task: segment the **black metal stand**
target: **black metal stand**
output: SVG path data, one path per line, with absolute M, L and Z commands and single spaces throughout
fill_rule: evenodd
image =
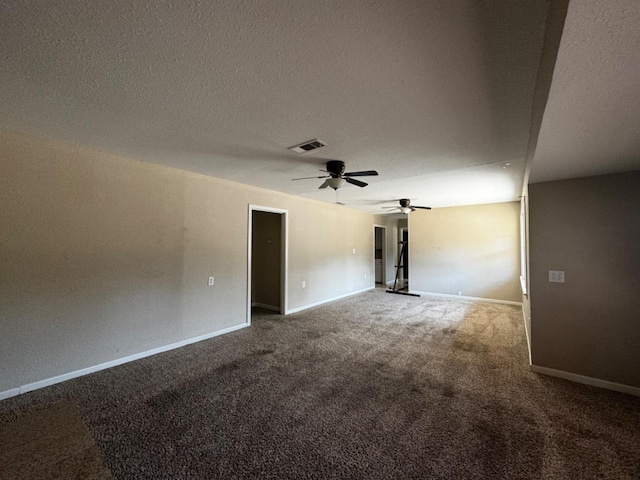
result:
M 397 288 L 400 269 L 404 267 L 403 263 L 404 259 L 404 253 L 407 241 L 402 241 L 398 243 L 402 246 L 401 247 L 396 268 L 396 272 L 393 289 L 386 290 L 387 293 L 397 294 L 411 296 L 420 297 L 420 295 L 413 293 L 408 293 L 408 284 L 401 288 Z

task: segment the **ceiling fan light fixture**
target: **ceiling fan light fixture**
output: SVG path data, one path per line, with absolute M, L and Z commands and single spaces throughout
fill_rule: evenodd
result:
M 331 178 L 327 180 L 328 185 L 335 190 L 336 190 L 344 185 L 346 179 L 342 178 Z
M 398 207 L 401 213 L 403 214 L 407 214 L 411 212 L 413 210 L 409 207 Z
M 362 188 L 367 186 L 368 184 L 352 177 L 377 176 L 378 172 L 374 170 L 359 171 L 349 172 L 345 172 L 345 163 L 340 160 L 328 160 L 326 164 L 326 170 L 319 170 L 327 174 L 325 175 L 310 177 L 295 178 L 291 180 L 301 180 L 314 178 L 323 179 L 327 179 L 317 188 L 322 189 L 329 187 L 335 190 L 342 187 L 346 183 L 348 183 Z

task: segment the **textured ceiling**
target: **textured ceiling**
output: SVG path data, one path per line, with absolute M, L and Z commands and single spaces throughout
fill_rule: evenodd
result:
M 570 1 L 548 100 L 541 126 L 530 177 L 531 183 L 635 170 L 640 170 L 640 2 L 636 0 L 582 0 Z
M 315 175 L 328 158 L 344 160 L 348 170 L 377 169 L 379 173 L 364 190 L 348 184 L 339 190 L 339 200 L 354 207 L 380 213 L 385 201 L 407 196 L 417 205 L 446 206 L 516 200 L 521 190 L 531 118 L 531 109 L 548 5 L 542 0 L 509 0 L 482 2 L 475 0 L 358 1 L 326 0 L 217 1 L 67 0 L 56 2 L 3 1 L 0 7 L 0 52 L 4 63 L 0 75 L 0 121 L 6 128 L 279 191 L 330 202 L 336 199 L 333 190 L 317 190 L 321 180 L 290 181 L 294 178 Z M 315 154 L 297 155 L 286 147 L 317 137 L 330 144 Z M 585 53 L 591 47 L 575 44 L 567 53 Z

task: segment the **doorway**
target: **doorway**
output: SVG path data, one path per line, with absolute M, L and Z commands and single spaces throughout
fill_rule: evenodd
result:
M 397 248 L 397 260 L 394 284 L 393 290 L 401 290 L 408 289 L 409 275 L 409 242 L 408 227 L 403 227 L 399 226 L 397 233 L 398 237 Z
M 402 228 L 400 234 L 401 232 L 401 246 L 405 246 L 402 250 L 402 278 L 404 285 L 408 285 L 409 279 L 409 237 L 408 228 Z
M 288 235 L 287 218 L 287 211 L 268 207 L 249 205 L 248 234 L 247 323 L 251 324 L 251 313 L 254 306 L 285 314 L 287 310 L 287 303 L 286 298 L 288 251 L 287 239 Z
M 374 225 L 374 246 L 375 276 L 375 283 L 385 285 L 387 284 L 386 271 L 386 226 Z

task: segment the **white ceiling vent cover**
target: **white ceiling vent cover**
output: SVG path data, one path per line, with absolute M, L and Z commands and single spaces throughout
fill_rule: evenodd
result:
M 327 144 L 321 140 L 317 139 L 313 139 L 305 142 L 288 148 L 288 149 L 300 154 L 301 154 L 327 146 Z

